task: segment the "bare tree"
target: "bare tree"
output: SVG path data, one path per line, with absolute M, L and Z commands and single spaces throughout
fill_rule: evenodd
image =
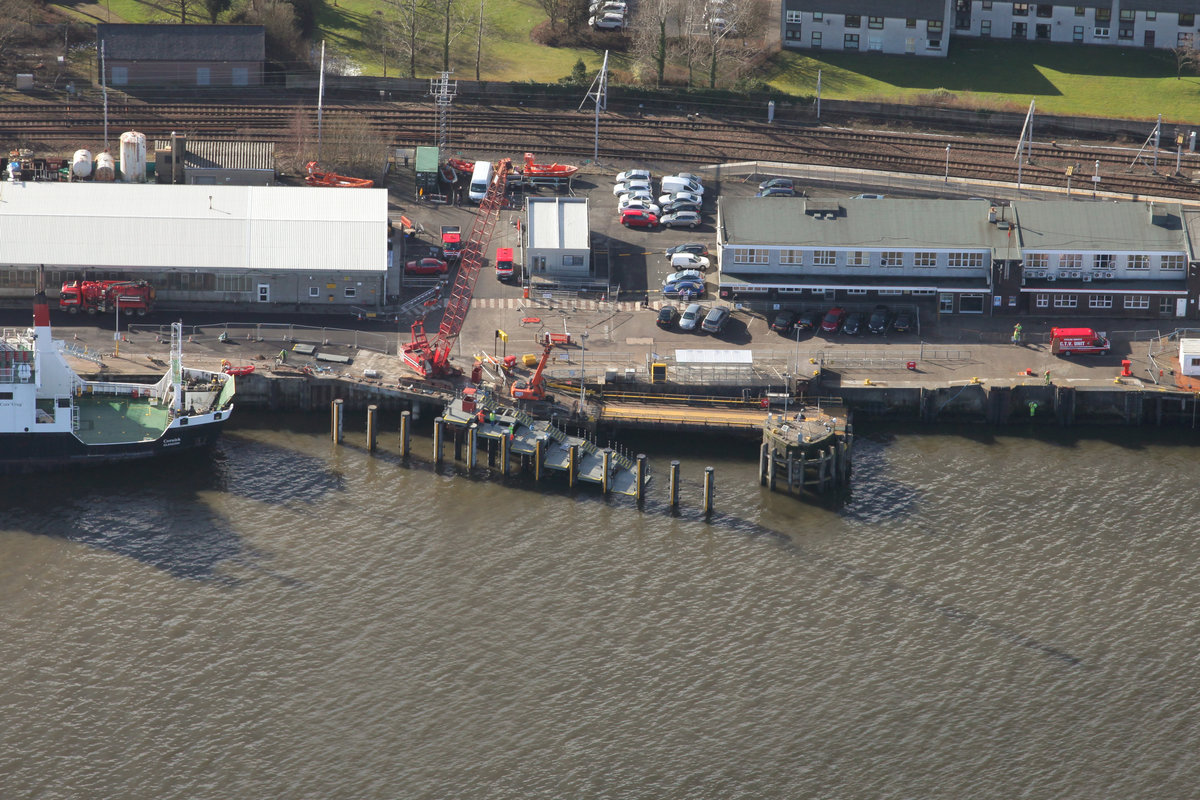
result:
M 34 11 L 32 3 L 27 0 L 0 0 L 0 64 L 5 63 L 14 40 L 20 35 L 29 29 Z
M 182 24 L 187 24 L 187 16 L 189 9 L 191 9 L 195 0 L 171 0 L 169 6 L 178 10 L 181 25 Z
M 442 28 L 442 70 L 446 71 L 450 70 L 450 56 L 452 43 L 467 30 L 471 27 L 474 20 L 474 14 L 469 10 L 464 9 L 465 0 L 431 0 L 431 12 L 437 19 Z
M 416 60 L 421 48 L 419 34 L 427 18 L 427 10 L 421 0 L 388 0 L 388 11 L 382 33 L 389 47 L 398 60 L 402 59 L 408 61 L 408 78 L 416 78 Z
M 567 15 L 571 0 L 537 0 L 537 5 L 546 13 L 552 30 L 558 30 L 561 23 Z
M 486 0 L 479 0 L 478 23 L 476 42 L 475 77 L 476 82 L 481 80 L 481 58 L 484 26 L 485 24 L 485 12 Z
M 707 54 L 709 58 L 708 86 L 715 89 L 721 63 L 735 58 L 743 64 L 758 48 L 751 48 L 745 44 L 747 39 L 756 39 L 762 35 L 767 12 L 767 0 L 741 0 L 721 17 L 711 12 L 705 23 L 708 40 Z M 740 52 L 735 43 L 741 40 Z
M 1182 43 L 1171 50 L 1175 63 L 1177 76 L 1177 80 L 1181 79 L 1181 76 L 1184 71 L 1196 71 L 1200 64 L 1200 51 L 1194 47 L 1190 41 L 1186 43 Z
M 652 69 L 655 77 L 655 86 L 660 88 L 663 82 L 670 49 L 669 45 L 672 33 L 678 35 L 682 26 L 683 13 L 679 0 L 641 0 L 633 28 L 633 53 L 639 66 L 645 65 Z

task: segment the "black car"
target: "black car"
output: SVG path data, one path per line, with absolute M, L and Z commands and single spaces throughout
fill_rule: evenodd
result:
M 774 187 L 765 189 L 756 192 L 756 197 L 796 197 L 794 189 L 782 187 Z
M 891 318 L 891 313 L 887 307 L 880 305 L 873 310 L 868 320 L 867 327 L 868 331 L 873 334 L 881 334 L 885 333 L 889 325 Z
M 812 332 L 820 323 L 822 314 L 816 311 L 802 312 L 794 323 L 793 330 L 800 332 Z
M 849 335 L 857 335 L 861 332 L 864 320 L 864 314 L 857 312 L 851 312 L 845 319 L 842 325 L 842 333 Z
M 679 318 L 679 310 L 673 305 L 668 304 L 661 307 L 656 320 L 656 324 L 661 328 L 667 329 L 671 329 L 675 327 Z
M 681 211 L 689 211 L 699 213 L 703 210 L 701 204 L 684 201 L 670 202 L 663 206 L 661 210 L 664 215 L 670 213 Z
M 708 249 L 704 244 L 696 242 L 689 242 L 669 248 L 665 251 L 665 255 L 669 258 L 674 255 L 680 253 L 689 253 L 702 257 L 708 255 Z
M 911 331 L 913 327 L 913 316 L 910 312 L 904 311 L 898 311 L 892 322 L 892 330 L 898 333 L 906 333 Z
M 794 181 L 790 178 L 773 178 L 759 183 L 759 192 L 771 189 L 782 188 L 790 190 L 794 190 Z
M 797 315 L 795 311 L 780 311 L 774 318 L 770 326 L 771 330 L 786 336 L 790 333 L 796 321 Z

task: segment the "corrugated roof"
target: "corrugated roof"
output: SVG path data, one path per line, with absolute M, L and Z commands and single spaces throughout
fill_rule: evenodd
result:
M 351 271 L 383 272 L 387 263 L 387 190 L 298 187 L 189 186 L 80 183 L 0 183 L 0 191 L 0 263 L 108 268 L 164 268 Z
M 532 198 L 528 200 L 528 225 L 530 241 L 529 248 L 541 249 L 587 250 L 590 246 L 590 236 L 587 199 L 583 198 Z
M 265 35 L 263 25 L 117 24 L 102 23 L 97 25 L 97 41 L 104 44 L 106 61 L 263 61 L 265 57 Z
M 786 9 L 813 12 L 899 18 L 943 19 L 946 11 L 946 0 L 786 0 Z
M 805 198 L 720 198 L 718 202 L 725 243 L 731 245 L 819 246 L 909 249 L 918 248 L 992 249 L 998 252 L 1019 246 L 1018 240 L 988 221 L 989 205 L 977 201 L 887 199 L 877 200 L 846 200 L 842 202 L 843 212 L 831 220 L 805 214 Z
M 186 144 L 186 154 L 185 166 L 189 168 L 210 169 L 254 169 L 275 171 L 274 142 L 261 141 L 251 142 L 209 141 L 187 139 Z M 159 139 L 153 143 L 156 150 L 171 149 L 171 141 Z
M 1022 247 L 1025 252 L 1058 251 L 1093 252 L 1122 251 L 1153 252 L 1187 252 L 1187 234 L 1182 225 L 1182 209 L 1179 203 L 1108 202 L 1064 201 L 1019 201 L 1012 206 L 1019 224 Z M 1151 224 L 1151 205 L 1161 224 Z

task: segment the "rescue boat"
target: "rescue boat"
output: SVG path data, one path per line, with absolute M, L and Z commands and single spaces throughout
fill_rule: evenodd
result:
M 534 162 L 534 157 L 532 153 L 524 153 L 524 165 L 521 171 L 525 177 L 570 177 L 578 171 L 578 166 L 554 163 L 550 164 L 538 164 Z
M 325 186 L 345 188 L 372 188 L 375 182 L 370 179 L 355 178 L 318 170 L 318 161 L 309 161 L 306 166 L 307 175 L 305 181 L 308 185 L 317 186 Z
M 449 158 L 446 163 L 455 173 L 470 178 L 473 173 L 475 163 L 474 161 L 458 158 Z

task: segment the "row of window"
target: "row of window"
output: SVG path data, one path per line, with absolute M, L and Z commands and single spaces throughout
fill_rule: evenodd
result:
M 1054 266 L 1061 270 L 1079 270 L 1087 268 L 1098 270 L 1117 269 L 1121 264 L 1121 257 L 1115 254 L 1094 254 L 1089 257 L 1082 253 L 1063 253 L 1056 256 L 1053 260 Z M 1146 254 L 1129 254 L 1124 257 L 1124 269 L 1136 271 L 1148 271 L 1151 267 L 1153 256 Z M 1186 265 L 1186 257 L 1181 254 L 1164 255 L 1157 256 L 1159 269 L 1166 271 L 1183 271 Z M 1024 259 L 1024 269 L 1049 269 L 1052 265 L 1052 257 L 1045 253 L 1026 253 Z
M 1111 22 L 1111 8 L 1096 8 L 1094 20 L 1097 25 L 1104 26 Z M 1194 27 L 1196 14 L 1192 13 L 1179 13 L 1178 18 L 1178 27 Z M 1030 3 L 1012 3 L 1012 16 L 1029 16 Z M 861 15 L 845 15 L 843 28 L 860 28 L 862 24 Z M 1049 18 L 1053 16 L 1054 6 L 1047 4 L 1037 4 L 1036 9 L 1036 17 Z M 884 29 L 885 17 L 879 16 L 869 16 L 867 26 L 872 29 Z M 931 33 L 943 31 L 943 24 L 941 20 L 926 20 L 927 31 Z M 802 11 L 788 10 L 786 14 L 786 21 L 790 23 L 802 23 Z M 1119 14 L 1120 21 L 1133 23 L 1136 19 L 1136 10 L 1121 10 Z M 1157 20 L 1157 11 L 1145 11 L 1145 21 L 1152 22 Z M 915 18 L 905 18 L 906 28 L 916 28 L 919 20 Z M 1078 18 L 1086 15 L 1086 6 L 1075 6 L 1074 13 Z M 824 12 L 812 12 L 813 22 L 821 22 L 824 18 Z M 985 0 L 982 4 L 983 10 L 991 10 L 992 2 Z M 962 11 L 970 10 L 963 7 L 963 0 L 960 0 L 957 10 Z
M 149 277 L 158 289 L 180 291 L 210 291 L 234 293 L 251 293 L 255 291 L 255 279 L 248 275 L 181 272 L 169 272 L 151 276 L 120 271 L 90 270 L 87 278 L 91 280 L 145 280 Z M 37 274 L 35 270 L 21 269 L 0 269 L 0 288 L 36 288 Z M 45 270 L 46 286 L 57 290 L 63 283 L 83 279 L 82 271 L 54 270 Z
M 1050 308 L 1073 309 L 1079 307 L 1079 296 L 1072 294 L 1035 294 L 1035 308 Z M 1130 310 L 1148 310 L 1151 306 L 1151 295 L 1125 295 L 1123 301 L 1123 308 Z M 1088 308 L 1101 310 L 1113 308 L 1114 300 L 1113 295 L 1088 295 Z M 1175 299 L 1168 296 L 1159 297 L 1158 309 L 1160 313 L 1172 313 L 1175 308 Z
M 876 255 L 878 267 L 901 268 L 909 265 L 922 268 L 936 268 L 939 264 L 939 256 L 944 256 L 946 265 L 951 268 L 980 269 L 986 264 L 983 252 L 952 252 L 941 254 L 934 251 L 907 252 L 903 251 L 857 251 L 782 249 L 777 251 L 780 266 L 795 266 L 833 267 L 839 265 L 839 256 L 846 267 L 872 267 Z M 770 263 L 771 250 L 764 248 L 730 248 L 732 264 L 765 265 Z

